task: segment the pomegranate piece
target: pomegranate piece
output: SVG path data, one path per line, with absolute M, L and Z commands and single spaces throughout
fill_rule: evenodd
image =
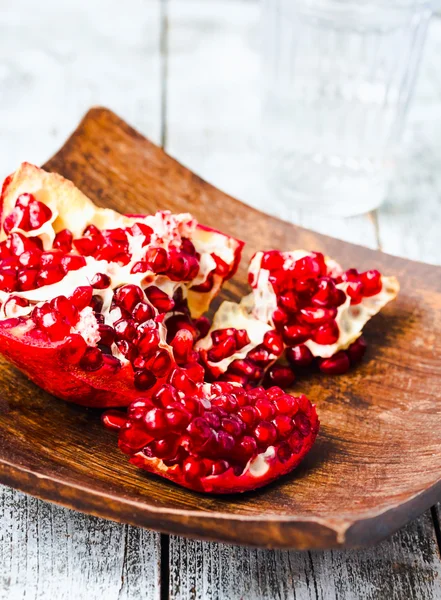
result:
M 319 422 L 314 407 L 305 396 L 292 397 L 275 386 L 268 391 L 258 387 L 250 392 L 230 383 L 197 384 L 190 395 L 183 381 L 176 379 L 174 385 L 164 384 L 152 397 L 139 399 L 129 406 L 127 415 L 113 411 L 104 412 L 103 423 L 108 429 L 119 430 L 119 448 L 129 456 L 130 462 L 145 470 L 166 478 L 180 485 L 201 492 L 220 494 L 249 491 L 262 486 L 293 470 L 297 466 L 313 445 L 319 428 Z
M 206 321 L 201 316 L 224 281 L 236 271 L 243 243 L 217 231 L 199 225 L 190 214 L 173 215 L 168 211 L 160 211 L 154 215 L 132 217 L 120 215 L 109 209 L 98 208 L 69 182 L 59 176 L 25 163 L 4 183 L 1 200 L 0 265 L 0 286 L 2 309 L 0 316 L 0 351 L 41 387 L 66 400 L 90 406 L 126 406 L 142 392 L 151 395 L 172 375 L 190 390 L 204 379 L 204 371 L 193 348 L 195 340 L 207 331 Z M 188 341 L 176 336 L 178 319 L 184 319 L 192 332 Z M 211 283 L 203 293 L 192 289 L 207 282 Z M 166 321 L 170 316 L 174 333 L 167 331 Z M 247 343 L 246 334 L 238 337 L 238 345 Z M 176 337 L 174 347 L 169 343 Z

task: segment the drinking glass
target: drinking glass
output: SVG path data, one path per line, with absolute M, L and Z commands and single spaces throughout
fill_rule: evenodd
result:
M 427 0 L 263 0 L 263 137 L 265 158 L 272 185 L 280 196 L 292 205 L 329 214 L 350 215 L 369 211 L 379 206 L 384 198 L 393 168 L 405 116 L 413 88 L 432 10 L 431 2 Z

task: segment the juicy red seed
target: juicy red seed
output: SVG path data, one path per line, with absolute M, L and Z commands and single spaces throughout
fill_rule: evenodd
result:
M 153 434 L 158 434 L 163 433 L 167 430 L 168 422 L 167 424 L 166 414 L 164 410 L 159 408 L 153 407 L 144 414 L 143 421 L 144 425 L 149 432 Z
M 277 329 L 281 329 L 288 321 L 288 316 L 285 311 L 284 312 L 281 308 L 277 308 L 274 312 L 272 317 L 274 325 Z
M 35 198 L 32 194 L 21 194 L 17 199 L 12 213 L 6 217 L 4 224 L 4 229 L 7 234 L 13 227 L 17 227 L 27 231 L 38 228 L 51 218 L 52 212 L 49 207 L 38 201 Z
M 144 243 L 149 243 L 153 232 L 153 229 L 146 224 L 145 223 L 137 222 L 131 227 L 130 232 L 131 230 L 131 235 L 136 236 L 145 236 L 146 239 Z
M 264 397 L 262 398 L 258 398 L 254 406 L 257 412 L 262 420 L 269 420 L 274 416 L 275 412 L 274 407 L 270 401 Z
M 69 332 L 70 327 L 64 320 L 62 316 L 56 310 L 52 310 L 49 312 L 47 312 L 41 316 L 40 321 L 40 325 L 42 329 L 44 329 L 47 334 L 52 341 L 58 341 L 64 339 Z
M 210 320 L 206 317 L 202 316 L 194 322 L 195 325 L 199 333 L 199 338 L 202 338 L 206 336 L 211 326 Z
M 50 285 L 62 280 L 64 276 L 64 272 L 61 267 L 58 265 L 50 268 L 45 268 L 40 270 L 37 279 L 37 285 L 39 286 Z
M 363 286 L 363 295 L 369 297 L 378 294 L 382 288 L 381 273 L 376 270 L 370 270 L 360 274 L 360 279 Z
M 85 370 L 89 371 L 93 371 L 97 370 L 101 368 L 103 364 L 103 357 L 102 353 L 98 348 L 94 347 L 90 347 L 86 349 L 86 351 L 80 361 L 80 366 Z
M 292 291 L 288 291 L 278 296 L 278 303 L 280 307 L 289 313 L 295 313 L 298 309 L 298 304 L 296 294 Z
M 148 249 L 145 256 L 145 260 L 150 270 L 156 273 L 163 273 L 168 270 L 170 265 L 168 256 L 167 251 L 163 248 L 159 248 L 153 247 Z
M 277 432 L 276 428 L 273 424 L 266 421 L 263 421 L 258 424 L 254 430 L 254 436 L 259 446 L 267 447 L 271 445 L 276 441 L 277 437 Z
M 283 338 L 285 343 L 290 346 L 295 346 L 303 343 L 308 340 L 311 336 L 311 331 L 308 327 L 294 324 L 295 325 L 285 325 L 282 332 Z
M 135 372 L 134 379 L 134 384 L 137 389 L 142 390 L 147 390 L 152 388 L 156 384 L 157 380 L 154 374 L 146 370 L 145 370 Z
M 359 274 L 357 270 L 355 269 L 350 269 L 346 271 L 338 278 L 338 281 L 349 282 L 357 282 L 359 279 Z
M 295 417 L 295 423 L 298 429 L 303 436 L 305 436 L 309 435 L 311 429 L 311 425 L 308 419 L 304 414 L 299 412 Z
M 26 237 L 21 234 L 16 232 L 8 235 L 7 243 L 12 253 L 16 256 L 20 256 L 23 252 L 36 249 L 39 250 L 41 246 L 41 240 L 38 238 L 30 238 Z
M 295 379 L 295 375 L 289 367 L 285 367 L 277 365 L 273 365 L 269 370 L 266 376 L 271 385 L 275 385 L 280 387 L 284 389 L 288 387 L 294 383 Z
M 350 365 L 350 361 L 348 356 L 345 351 L 339 351 L 334 355 L 329 358 L 319 360 L 319 368 L 323 373 L 336 375 L 346 373 L 349 369 Z
M 93 290 L 91 286 L 78 286 L 74 291 L 70 297 L 70 299 L 74 305 L 78 308 L 79 311 L 83 310 L 87 306 L 89 306 L 92 300 Z
M 295 368 L 297 367 L 301 368 L 310 366 L 314 359 L 313 355 L 307 346 L 303 345 L 299 345 L 291 348 L 286 348 L 286 355 L 287 359 L 291 366 Z
M 67 254 L 61 260 L 61 265 L 65 272 L 77 270 L 85 266 L 87 262 L 83 256 Z
M 61 251 L 48 251 L 40 254 L 40 267 L 50 267 L 61 264 L 62 255 Z
M 6 301 L 4 305 L 4 310 L 6 317 L 12 316 L 9 313 L 11 308 L 11 313 L 17 306 L 24 307 L 28 307 L 29 305 L 29 301 L 24 298 L 22 298 L 18 296 L 10 296 Z
M 89 237 L 83 237 L 85 238 L 74 239 L 73 244 L 76 249 L 81 255 L 86 256 L 90 256 L 94 254 L 98 250 L 99 244 L 97 239 L 87 238 Z
M 313 339 L 317 344 L 324 345 L 331 345 L 336 343 L 339 339 L 340 333 L 337 323 L 333 320 L 320 326 L 313 334 Z
M 65 361 L 71 364 L 76 364 L 80 361 L 87 349 L 87 345 L 85 341 L 80 334 L 71 334 L 66 337 L 63 345 L 60 351 L 62 356 Z
M 337 290 L 333 281 L 329 278 L 322 278 L 318 283 L 316 292 L 311 299 L 312 304 L 316 306 L 323 307 L 329 307 L 334 306 L 334 299 L 335 299 Z
M 166 349 L 162 348 L 151 358 L 148 364 L 148 369 L 157 377 L 164 377 L 169 370 L 172 364 L 172 359 L 169 353 Z
M 166 411 L 167 426 L 170 430 L 177 432 L 181 432 L 187 427 L 191 419 L 191 415 L 187 412 L 177 408 Z
M 177 364 L 182 365 L 186 364 L 190 359 L 191 355 L 193 351 L 193 347 L 194 341 L 191 332 L 185 329 L 181 329 L 183 330 L 178 331 L 175 336 L 171 343 L 173 349 L 173 353 Z
M 111 280 L 109 276 L 105 274 L 101 273 L 97 273 L 91 278 L 90 282 L 91 286 L 95 289 L 105 289 L 109 287 L 111 283 Z
M 288 461 L 292 456 L 292 450 L 289 444 L 289 443 L 284 442 L 278 447 L 277 452 L 277 456 L 279 460 L 283 463 Z
M 239 417 L 246 425 L 251 426 L 256 422 L 259 417 L 256 409 L 252 406 L 244 406 L 239 409 L 237 413 Z
M 205 376 L 205 371 L 202 365 L 197 362 L 193 361 L 185 365 L 185 370 L 188 376 L 195 382 L 200 382 L 200 383 L 204 382 Z
M 323 255 L 316 252 L 314 256 L 307 256 L 300 259 L 296 261 L 293 271 L 293 275 L 296 279 L 315 278 L 321 276 L 326 275 L 326 266 Z
M 236 346 L 238 350 L 242 349 L 242 348 L 250 343 L 250 340 L 247 331 L 244 329 L 240 329 L 235 331 L 235 334 Z
M 273 423 L 276 428 L 278 433 L 278 437 L 282 439 L 286 439 L 292 432 L 294 428 L 294 425 L 291 418 L 286 415 L 278 415 L 274 418 Z
M 189 457 L 184 460 L 183 466 L 183 472 L 185 479 L 192 480 L 200 478 L 206 475 L 206 468 L 204 462 L 193 457 Z
M 309 324 L 315 325 L 319 325 L 335 318 L 337 314 L 337 310 L 334 308 L 327 309 L 318 307 L 316 308 L 306 308 L 300 309 L 300 313 L 302 320 Z
M 133 274 L 140 273 L 144 273 L 148 271 L 149 269 L 149 265 L 144 261 L 139 261 L 135 263 L 131 269 L 131 273 Z
M 53 247 L 61 250 L 65 253 L 71 252 L 72 245 L 73 235 L 68 229 L 64 229 L 56 234 L 53 244 Z
M 51 300 L 50 304 L 52 308 L 53 308 L 62 315 L 71 326 L 76 324 L 78 320 L 78 310 L 74 304 L 64 296 L 59 296 Z
M 37 278 L 39 273 L 37 269 L 25 269 L 18 271 L 17 279 L 20 291 L 25 291 L 33 289 L 37 287 Z
M 175 368 L 172 372 L 169 378 L 169 383 L 179 390 L 183 392 L 187 395 L 192 395 L 196 393 L 197 389 L 196 384 L 192 381 L 184 370 L 180 368 Z
M 277 332 L 272 330 L 265 333 L 263 340 L 263 345 L 274 354 L 278 356 L 282 353 L 284 348 L 284 344 L 281 336 Z
M 99 328 L 98 329 L 100 336 L 100 343 L 106 346 L 110 347 L 113 343 L 115 339 L 115 332 L 113 328 L 109 325 L 103 324 L 99 324 Z
M 139 323 L 143 323 L 146 321 L 154 318 L 155 314 L 153 307 L 145 302 L 139 302 L 133 309 L 132 314 L 135 321 Z
M 261 268 L 272 271 L 275 270 L 282 269 L 285 260 L 283 256 L 280 252 L 276 251 L 270 251 L 264 253 L 261 261 Z
M 213 462 L 211 473 L 214 476 L 223 474 L 230 466 L 228 462 L 224 460 L 217 460 Z
M 29 250 L 22 253 L 18 258 L 19 263 L 24 267 L 30 268 L 34 268 L 38 267 L 40 263 L 40 259 L 41 251 L 37 249 Z
M 127 422 L 127 416 L 122 411 L 114 410 L 107 410 L 102 416 L 102 422 L 104 426 L 108 429 L 115 430 L 119 430 L 126 426 Z
M 214 346 L 224 341 L 228 338 L 231 337 L 235 337 L 237 331 L 233 328 L 225 328 L 223 329 L 219 329 L 212 332 L 211 333 L 211 338 L 213 342 Z
M 145 329 L 141 334 L 139 339 L 137 343 L 137 347 L 139 352 L 142 356 L 151 356 L 159 345 L 160 340 L 158 331 L 155 329 Z
M 260 366 L 265 367 L 271 360 L 270 353 L 267 349 L 262 346 L 264 345 L 258 345 L 247 354 L 247 358 L 254 363 L 258 364 Z
M 114 328 L 117 339 L 124 339 L 129 342 L 133 341 L 137 338 L 138 334 L 134 321 L 130 320 L 121 319 L 114 324 Z
M 118 371 L 122 366 L 122 364 L 120 360 L 116 357 L 112 355 L 108 354 L 103 354 L 103 365 L 106 369 L 111 371 L 114 373 Z
M 153 306 L 160 312 L 169 312 L 174 309 L 175 304 L 174 300 L 168 296 L 165 292 L 161 290 L 156 286 L 151 286 L 145 289 L 145 293 L 148 299 Z
M 50 208 L 41 202 L 36 200 L 32 200 L 28 205 L 29 213 L 30 229 L 36 229 L 40 227 L 52 217 L 52 212 Z
M 93 224 L 91 224 L 87 226 L 83 232 L 83 236 L 92 238 L 97 237 L 97 238 L 101 238 L 103 237 L 101 231 Z
M 132 312 L 135 306 L 143 300 L 144 295 L 140 287 L 132 284 L 125 285 L 116 290 L 114 297 L 117 304 L 129 312 Z
M 352 364 L 355 364 L 361 361 L 365 353 L 367 348 L 367 344 L 364 338 L 361 335 L 356 341 L 352 343 L 346 351 Z
M 282 415 L 287 415 L 291 417 L 298 411 L 298 403 L 297 399 L 292 396 L 288 394 L 283 394 L 274 399 L 274 405 L 277 412 Z
M 252 437 L 246 435 L 240 440 L 236 447 L 236 453 L 243 463 L 247 462 L 250 458 L 256 455 L 258 451 L 257 441 Z
M 175 406 L 175 404 L 180 402 L 180 397 L 176 389 L 171 385 L 167 384 L 163 384 L 156 392 L 154 397 L 155 401 L 165 408 L 171 408 Z
M 117 340 L 116 343 L 118 349 L 130 362 L 134 361 L 137 357 L 137 350 L 134 344 L 129 342 L 126 340 Z
M 349 282 L 348 287 L 347 285 L 346 291 L 347 295 L 351 298 L 351 304 L 358 304 L 362 301 L 363 297 L 364 290 L 363 285 L 360 281 L 356 281 L 352 282 Z
M 150 400 L 145 400 L 141 398 L 136 400 L 130 404 L 127 410 L 127 415 L 130 419 L 135 420 L 141 420 L 145 413 L 145 409 L 151 406 Z
M 227 338 L 223 341 L 209 350 L 207 354 L 207 357 L 210 362 L 218 362 L 232 355 L 236 350 L 236 343 L 235 338 L 232 336 Z
M 209 273 L 206 280 L 202 283 L 198 285 L 192 286 L 190 289 L 195 292 L 202 293 L 206 293 L 212 290 L 212 289 L 214 285 L 214 277 L 213 273 Z
M 190 264 L 185 254 L 179 253 L 174 253 L 169 256 L 170 265 L 167 273 L 170 278 L 175 281 L 184 281 L 189 279 Z

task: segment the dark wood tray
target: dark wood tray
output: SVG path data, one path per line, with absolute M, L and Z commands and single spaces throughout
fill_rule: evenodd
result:
M 411 520 L 441 497 L 441 268 L 408 261 L 329 238 L 274 219 L 248 207 L 204 182 L 106 109 L 91 109 L 70 139 L 45 167 L 68 177 L 98 204 L 126 213 L 147 213 L 162 208 L 191 212 L 200 220 L 247 241 L 242 267 L 223 293 L 223 298 L 236 299 L 246 291 L 246 263 L 251 254 L 259 248 L 305 248 L 323 251 L 349 267 L 376 268 L 399 277 L 402 288 L 399 298 L 365 328 L 369 348 L 364 364 L 347 375 L 335 378 L 319 376 L 297 384 L 318 406 L 322 427 L 317 443 L 301 467 L 285 478 L 257 492 L 220 498 L 193 493 L 131 467 L 116 447 L 116 436 L 101 427 L 100 412 L 70 405 L 43 392 L 1 358 L 0 365 L 0 481 L 38 497 L 91 514 L 175 534 L 256 546 L 306 549 L 357 546 L 377 542 Z

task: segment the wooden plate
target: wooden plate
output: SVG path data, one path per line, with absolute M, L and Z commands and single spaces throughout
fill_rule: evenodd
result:
M 413 518 L 439 499 L 441 487 L 441 270 L 433 266 L 407 261 L 329 238 L 274 219 L 244 205 L 204 182 L 106 109 L 91 109 L 70 139 L 45 167 L 69 178 L 98 204 L 126 213 L 147 213 L 161 208 L 192 212 L 199 220 L 247 241 L 242 268 L 222 293 L 224 298 L 236 299 L 246 291 L 246 261 L 257 248 L 307 248 L 325 252 L 349 267 L 378 268 L 385 274 L 397 274 L 403 287 L 398 299 L 366 327 L 369 349 L 363 365 L 346 375 L 336 378 L 317 376 L 296 385 L 317 403 L 323 428 L 313 450 L 299 469 L 276 483 L 257 492 L 227 497 L 212 497 L 190 492 L 130 466 L 116 447 L 116 436 L 101 428 L 99 411 L 71 406 L 43 392 L 3 360 L 0 364 L 0 481 L 41 498 L 99 516 L 175 534 L 256 546 L 305 549 L 357 546 L 379 541 Z

